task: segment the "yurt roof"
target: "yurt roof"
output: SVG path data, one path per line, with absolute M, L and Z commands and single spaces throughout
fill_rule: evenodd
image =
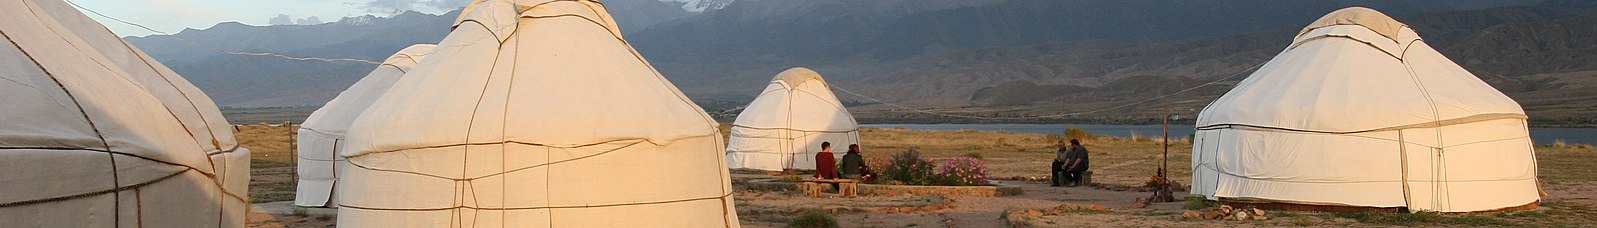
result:
M 476 21 L 487 29 L 494 32 L 501 42 L 508 38 L 516 26 L 515 23 L 505 23 L 493 21 L 480 21 L 484 20 L 500 20 L 513 17 L 527 18 L 550 17 L 561 16 L 563 12 L 578 12 L 587 11 L 579 15 L 563 14 L 569 16 L 578 16 L 600 25 L 611 32 L 615 37 L 621 37 L 622 33 L 614 18 L 610 15 L 602 3 L 594 0 L 540 1 L 516 0 L 473 0 L 461 13 L 452 26 L 457 29 L 469 21 Z M 557 4 L 550 4 L 557 2 L 573 2 L 590 6 L 583 9 L 573 9 L 568 6 Z M 482 4 L 489 2 L 502 2 L 508 4 Z M 479 14 L 475 11 L 488 11 L 492 13 Z M 498 9 L 508 7 L 510 9 Z
M 0 111 L 0 155 L 6 154 L 0 167 L 5 184 L 0 186 L 0 219 L 19 226 L 39 226 L 38 222 L 60 226 L 109 226 L 98 222 L 111 221 L 118 225 L 135 218 L 162 217 L 194 226 L 215 222 L 239 222 L 218 213 L 219 201 L 243 202 L 248 182 L 248 149 L 239 147 L 229 126 L 211 99 L 189 82 L 67 3 L 59 0 L 0 1 L 0 59 L 0 102 L 8 106 Z M 75 212 L 90 211 L 122 213 L 116 217 L 91 216 L 81 213 L 52 213 L 48 211 Z M 45 209 L 23 221 L 14 212 Z M 137 189 L 144 189 L 143 199 L 125 197 Z M 119 201 L 106 201 L 104 195 L 124 195 Z M 224 213 L 242 213 L 242 209 L 219 209 Z M 178 201 L 212 203 L 190 204 Z
M 1410 28 L 1374 10 L 1356 7 L 1336 11 L 1315 22 L 1286 49 L 1205 109 L 1198 119 L 1199 127 L 1224 124 L 1333 132 L 1357 132 L 1509 118 L 1526 118 L 1518 104 L 1428 45 Z M 1395 30 L 1397 39 L 1392 39 L 1385 34 Z
M 830 90 L 822 77 L 815 71 L 801 67 L 796 67 L 779 73 L 760 95 L 755 98 L 736 118 L 733 125 L 747 128 L 780 129 L 826 132 L 839 132 L 854 131 L 858 129 L 858 125 L 844 106 Z M 820 83 L 811 85 L 807 83 Z
M 796 67 L 779 73 L 772 81 L 780 81 L 785 83 L 791 87 L 788 89 L 793 89 L 804 83 L 811 81 L 818 81 L 824 83 L 824 80 L 819 73 L 807 68 L 801 67 Z
M 421 144 L 452 144 L 457 137 L 443 137 L 452 134 L 466 134 L 471 126 L 509 125 L 520 126 L 539 126 L 506 131 L 506 141 L 543 145 L 575 146 L 629 139 L 646 139 L 652 143 L 666 144 L 673 140 L 715 134 L 715 122 L 674 87 L 626 43 L 603 6 L 591 1 L 560 1 L 545 3 L 503 0 L 487 0 L 475 5 L 431 54 L 390 89 L 408 92 L 385 94 L 366 112 L 380 112 L 384 115 L 363 115 L 353 123 L 349 134 L 351 149 L 340 151 L 345 156 L 358 156 L 364 152 L 402 149 Z M 565 112 L 545 112 L 520 118 L 497 118 L 491 123 L 477 115 L 493 112 L 528 113 L 520 110 L 544 110 L 558 108 Z M 402 119 L 429 119 L 434 121 L 392 123 Z M 385 137 L 362 137 L 361 134 L 381 134 Z M 512 97 L 518 102 L 504 102 Z M 372 129 L 362 128 L 369 122 Z
M 402 68 L 404 71 L 408 71 L 408 68 L 420 62 L 419 60 L 431 52 L 437 45 L 429 44 L 416 44 L 401 50 L 384 61 L 383 65 L 393 66 Z
M 302 125 L 302 129 L 335 138 L 341 138 L 351 122 L 382 94 L 386 92 L 393 82 L 408 72 L 437 46 L 430 44 L 417 44 L 406 48 L 392 55 L 374 70 L 359 81 L 358 81 L 325 105 L 311 114 Z
M 1332 12 L 1311 23 L 1299 32 L 1299 36 L 1306 34 L 1315 29 L 1339 25 L 1357 25 L 1365 27 L 1389 39 L 1398 39 L 1400 31 L 1407 25 L 1396 20 L 1383 13 L 1369 8 L 1361 7 L 1349 7 Z
M 0 64 L 17 67 L 0 67 L 0 77 L 29 89 L 1 90 L 0 94 L 23 102 L 8 110 L 34 112 L 26 120 L 0 121 L 0 136 L 27 136 L 5 139 L 4 144 L 23 147 L 88 149 L 116 151 L 127 155 L 187 166 L 206 173 L 214 172 L 206 154 L 231 152 L 239 148 L 225 120 L 209 97 L 165 66 L 122 40 L 103 26 L 63 2 L 55 1 L 19 1 L 5 4 L 4 17 L 0 17 L 0 31 L 8 42 L 0 42 L 7 47 L 0 58 Z M 33 131 L 19 134 L 13 134 L 13 130 Z M 178 149 L 194 151 L 185 154 Z
M 346 143 L 338 152 L 349 169 L 339 169 L 338 192 L 380 192 L 386 194 L 339 194 L 340 226 L 391 226 L 395 224 L 536 226 L 716 226 L 737 223 L 723 161 L 718 123 L 677 89 L 625 41 L 602 6 L 591 0 L 537 1 L 488 0 L 475 5 L 429 55 L 352 123 Z M 505 212 L 494 216 L 450 216 L 442 210 L 417 213 L 416 208 L 484 209 Z M 451 183 L 489 184 L 494 187 L 453 188 Z M 624 215 L 627 219 L 592 219 Z

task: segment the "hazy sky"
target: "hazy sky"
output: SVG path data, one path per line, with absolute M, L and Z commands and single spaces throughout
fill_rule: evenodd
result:
M 386 17 L 397 10 L 414 10 L 428 13 L 439 14 L 463 6 L 469 0 L 69 0 L 85 7 L 121 19 L 145 25 L 164 32 L 175 33 L 187 28 L 204 29 L 220 22 L 234 21 L 252 25 L 268 25 L 269 19 L 285 13 L 294 19 L 299 19 L 314 16 L 325 22 L 333 22 L 344 17 L 372 14 Z M 143 36 L 153 33 L 84 12 L 122 36 Z

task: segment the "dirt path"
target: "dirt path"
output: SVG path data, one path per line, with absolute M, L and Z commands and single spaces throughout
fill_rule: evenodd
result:
M 953 197 L 956 201 L 955 207 L 939 214 L 953 220 L 954 227 L 1002 227 L 1007 226 L 1007 220 L 1003 219 L 1003 214 L 1010 210 L 1037 209 L 1045 209 L 1052 208 L 1065 204 L 1084 205 L 1082 206 L 1099 205 L 1117 209 L 1129 207 L 1140 197 L 1146 197 L 1152 193 L 1111 191 L 1087 187 L 1052 187 L 1043 182 L 1015 181 L 1004 181 L 1003 184 L 1021 186 L 1024 193 L 1018 196 L 1000 197 Z
M 1129 166 L 1137 164 L 1142 162 L 1146 160 L 1131 160 L 1129 161 L 1123 162 L 1107 166 L 1102 167 L 1098 167 L 1096 168 L 1103 169 L 1110 169 Z

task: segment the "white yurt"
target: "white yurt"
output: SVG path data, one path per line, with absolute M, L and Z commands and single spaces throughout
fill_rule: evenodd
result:
M 239 147 L 228 124 L 212 101 L 187 81 L 62 0 L 21 0 L 0 2 L 0 61 L 0 123 L 0 219 L 6 227 L 243 227 L 249 176 L 249 150 Z
M 781 171 L 785 169 L 812 170 L 816 168 L 815 159 L 816 153 L 821 152 L 821 142 L 830 142 L 833 146 L 833 154 L 839 161 L 850 144 L 859 144 L 858 124 L 832 92 L 830 87 L 820 74 L 807 68 L 793 68 L 780 73 L 769 84 L 738 116 L 731 127 L 726 153 L 729 168 L 775 171 Z
M 602 4 L 589 0 L 565 1 L 526 1 L 494 0 L 477 2 L 434 51 L 391 87 L 392 92 L 376 100 L 350 127 L 347 142 L 339 153 L 350 168 L 338 170 L 339 225 L 358 227 L 473 227 L 737 227 L 738 223 L 717 123 L 648 64 L 625 40 Z
M 418 44 L 403 49 L 391 56 L 370 73 L 309 116 L 298 131 L 297 139 L 298 181 L 294 204 L 299 206 L 314 207 L 335 207 L 333 192 L 337 181 L 336 166 L 344 160 L 336 155 L 345 141 L 345 136 L 353 120 L 366 110 L 371 104 L 388 91 L 391 86 L 436 47 L 431 44 Z
M 1289 47 L 1200 113 L 1194 145 L 1192 194 L 1208 198 L 1232 202 L 1424 212 L 1469 212 L 1534 208 L 1540 197 L 1535 158 L 1524 112 L 1519 105 L 1425 43 L 1410 27 L 1369 8 L 1347 8 L 1330 13 L 1301 30 Z

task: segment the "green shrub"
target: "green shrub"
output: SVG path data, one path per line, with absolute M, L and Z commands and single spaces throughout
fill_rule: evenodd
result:
M 889 163 L 882 171 L 882 178 L 888 180 L 894 180 L 903 182 L 912 185 L 932 185 L 937 183 L 938 179 L 934 172 L 935 166 L 930 159 L 923 159 L 915 147 L 911 147 L 905 151 L 891 156 Z
M 818 209 L 811 208 L 803 210 L 802 214 L 789 220 L 788 225 L 789 227 L 800 228 L 833 228 L 840 227 L 836 219 L 830 215 Z
M 1296 226 L 1307 227 L 1315 225 L 1315 222 L 1312 220 L 1300 219 L 1296 219 L 1298 220 L 1293 220 L 1292 225 Z
M 801 182 L 804 180 L 805 176 L 799 175 L 785 175 L 780 177 L 777 181 L 778 182 Z
M 1065 137 L 1068 139 L 1086 140 L 1092 137 L 1092 135 L 1089 131 L 1079 128 L 1067 128 L 1064 133 Z
M 1351 218 L 1366 223 L 1402 226 L 1409 226 L 1439 224 L 1444 224 L 1474 226 L 1509 226 L 1514 224 L 1487 217 L 1470 215 L 1443 215 L 1429 212 L 1411 213 L 1358 212 L 1354 213 L 1335 213 L 1333 216 L 1344 218 Z
M 1184 203 L 1183 207 L 1184 209 L 1193 210 L 1205 209 L 1217 207 L 1219 206 L 1217 202 L 1208 200 L 1200 197 L 1187 197 Z

